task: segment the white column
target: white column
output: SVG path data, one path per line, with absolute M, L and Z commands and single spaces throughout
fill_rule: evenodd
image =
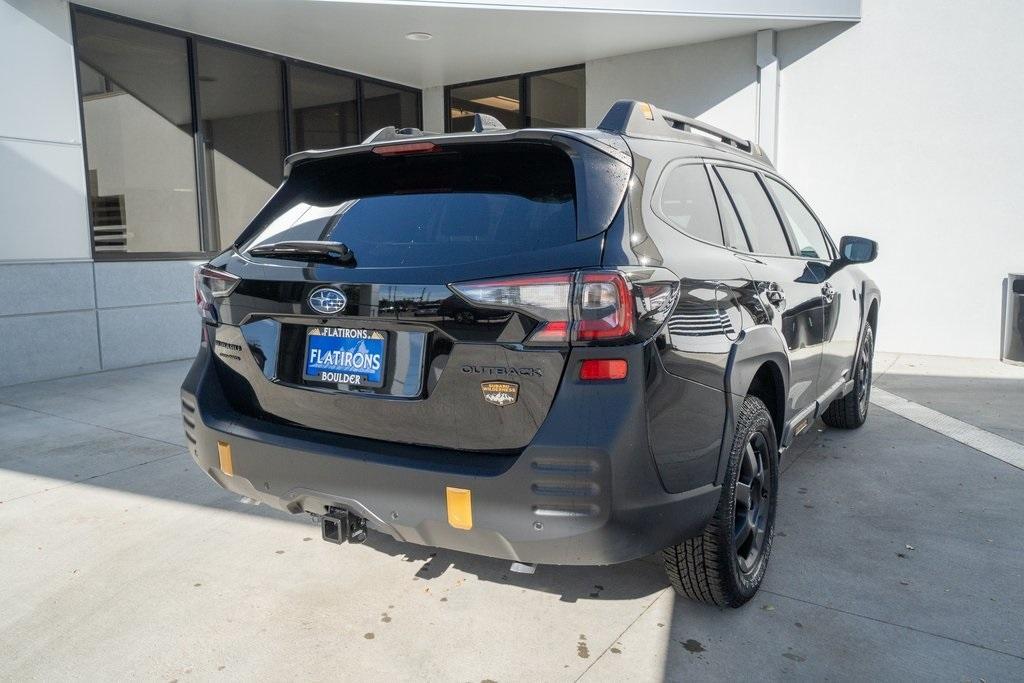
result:
M 779 106 L 779 66 L 775 50 L 776 30 L 761 30 L 756 35 L 756 54 L 758 74 L 757 142 L 773 162 L 777 162 L 778 116 Z
M 423 130 L 437 132 L 444 132 L 444 89 L 442 85 L 424 88 L 422 92 L 423 120 Z

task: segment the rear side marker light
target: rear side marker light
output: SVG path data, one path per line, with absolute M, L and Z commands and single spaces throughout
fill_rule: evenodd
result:
M 438 145 L 427 142 L 421 142 L 417 143 L 411 143 L 379 146 L 373 147 L 371 151 L 376 154 L 382 156 L 392 156 L 408 154 L 416 154 L 437 152 L 441 149 Z
M 628 372 L 628 364 L 626 360 L 622 359 L 587 359 L 582 361 L 579 374 L 580 380 L 587 381 L 598 381 L 621 380 L 626 379 Z

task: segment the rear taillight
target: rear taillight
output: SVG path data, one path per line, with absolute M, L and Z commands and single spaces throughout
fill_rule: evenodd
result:
M 471 303 L 479 306 L 519 311 L 541 322 L 535 329 L 529 341 L 546 344 L 559 344 L 569 341 L 570 325 L 570 299 L 573 283 L 573 273 L 561 273 L 488 280 L 450 285 L 453 290 Z
M 575 339 L 582 341 L 593 341 L 622 338 L 632 334 L 635 320 L 634 309 L 630 288 L 624 276 L 617 272 L 581 273 L 577 290 Z
M 581 343 L 613 342 L 649 336 L 658 330 L 675 304 L 678 282 L 675 278 L 654 282 L 650 278 L 654 271 L 648 269 L 637 273 L 640 282 L 633 282 L 627 274 L 619 271 L 586 271 L 507 278 L 452 284 L 451 289 L 468 301 L 478 306 L 518 311 L 540 321 L 526 341 L 526 345 L 563 345 L 570 342 Z M 660 269 L 656 274 L 662 277 L 672 274 Z
M 218 322 L 215 300 L 229 295 L 240 282 L 240 278 L 229 273 L 205 265 L 196 268 L 194 272 L 195 290 L 195 297 L 197 308 L 201 316 L 206 320 L 214 323 Z

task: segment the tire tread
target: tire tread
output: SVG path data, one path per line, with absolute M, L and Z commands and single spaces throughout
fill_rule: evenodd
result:
M 730 513 L 730 492 L 724 487 L 715 513 L 701 534 L 662 551 L 665 568 L 671 585 L 677 593 L 692 600 L 722 607 L 738 607 L 747 601 L 750 596 L 743 596 L 731 585 L 730 576 L 731 549 L 728 540 L 732 534 L 731 519 L 726 519 L 726 515 Z M 748 396 L 743 403 L 735 431 L 736 437 L 733 444 L 726 481 L 731 482 L 734 477 L 734 469 L 740 465 L 738 452 L 746 445 L 746 435 L 752 427 L 760 422 L 771 424 L 770 414 L 760 399 Z M 765 550 L 770 550 L 770 540 Z
M 866 422 L 866 415 L 862 417 L 860 412 L 855 388 L 844 396 L 836 399 L 831 402 L 821 416 L 822 421 L 830 427 L 841 429 L 855 429 L 861 427 Z M 873 330 L 869 325 L 866 329 L 866 335 L 870 335 L 873 343 Z M 860 349 L 858 349 L 858 365 L 860 356 Z

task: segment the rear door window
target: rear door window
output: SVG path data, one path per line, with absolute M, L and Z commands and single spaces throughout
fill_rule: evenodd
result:
M 830 253 L 820 225 L 808 208 L 789 188 L 771 177 L 765 177 L 780 209 L 785 216 L 796 242 L 796 248 L 799 254 L 807 258 L 830 259 Z
M 792 255 L 783 227 L 767 194 L 756 174 L 750 171 L 729 167 L 715 167 L 719 174 L 736 208 L 754 253 L 770 255 Z
M 706 169 L 702 164 L 687 164 L 677 166 L 669 170 L 664 182 L 660 195 L 659 204 L 661 215 L 679 230 L 696 238 L 719 245 L 723 245 L 723 235 Z
M 573 167 L 568 155 L 549 145 L 507 143 L 499 145 L 475 144 L 428 153 L 389 156 L 367 153 L 319 160 L 297 165 L 262 227 L 242 247 L 242 251 L 270 243 L 301 240 L 342 242 L 352 250 L 360 267 L 390 267 L 458 264 L 573 243 L 577 234 Z

